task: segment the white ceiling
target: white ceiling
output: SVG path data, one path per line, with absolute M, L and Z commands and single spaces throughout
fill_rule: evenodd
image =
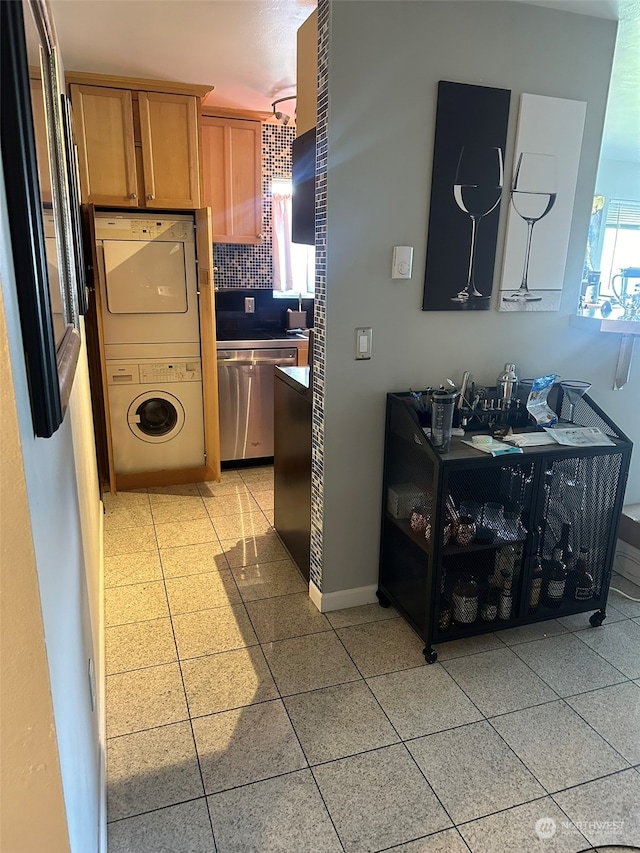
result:
M 272 100 L 295 93 L 296 30 L 316 7 L 316 0 L 50 0 L 66 70 L 71 70 L 215 85 L 207 104 L 271 112 Z M 640 0 L 535 0 L 536 4 L 606 18 L 621 19 L 603 145 L 603 155 L 616 159 L 640 161 Z

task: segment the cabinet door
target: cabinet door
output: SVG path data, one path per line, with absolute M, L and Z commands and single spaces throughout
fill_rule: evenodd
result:
M 149 208 L 167 208 L 192 209 L 200 207 L 200 183 L 198 133 L 199 110 L 197 98 L 192 96 L 139 92 L 139 101 L 145 194 L 145 206 Z
M 202 116 L 203 189 L 204 203 L 212 209 L 213 242 L 243 244 L 260 244 L 262 240 L 261 138 L 261 125 L 259 121 L 226 119 Z
M 77 142 L 82 202 L 120 207 L 136 207 L 140 205 L 137 195 L 137 184 L 131 91 L 126 90 L 80 85 L 70 85 Z

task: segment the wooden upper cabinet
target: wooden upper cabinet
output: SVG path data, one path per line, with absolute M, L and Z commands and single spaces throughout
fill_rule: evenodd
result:
M 71 94 L 78 152 L 82 202 L 121 207 L 137 207 L 141 205 L 138 193 L 133 117 L 132 94 L 129 90 L 91 86 L 71 85 Z
M 192 209 L 200 206 L 200 181 L 198 135 L 199 106 L 195 97 L 158 93 L 138 92 L 146 207 L 156 208 L 169 207 Z
M 70 88 L 78 147 L 82 201 L 102 206 L 192 209 L 200 207 L 200 177 L 198 140 L 199 100 L 196 96 L 131 90 L 90 85 L 71 84 Z
M 262 240 L 262 198 L 261 175 L 262 130 L 260 121 L 240 120 L 203 115 L 201 119 L 203 204 L 211 208 L 213 237 L 214 242 L 242 244 L 260 244 Z

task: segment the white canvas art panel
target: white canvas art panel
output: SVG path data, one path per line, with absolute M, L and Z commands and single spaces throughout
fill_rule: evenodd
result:
M 518 123 L 510 188 L 506 239 L 498 308 L 503 311 L 559 311 L 573 210 L 586 110 L 586 102 L 527 94 L 521 94 Z

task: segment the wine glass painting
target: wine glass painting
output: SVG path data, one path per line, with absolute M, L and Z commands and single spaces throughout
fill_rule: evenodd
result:
M 507 90 L 445 81 L 439 81 L 437 101 L 424 287 L 422 308 L 426 311 L 468 311 L 489 310 L 491 303 L 500 212 L 504 185 L 504 161 L 511 92 Z
M 515 211 L 527 223 L 527 237 L 522 278 L 518 291 L 503 297 L 504 301 L 523 302 L 541 301 L 542 297 L 531 293 L 528 286 L 528 274 L 534 225 L 546 216 L 552 209 L 557 198 L 556 187 L 556 160 L 554 156 L 540 153 L 523 152 L 519 154 L 511 191 L 511 202 Z
M 471 233 L 469 262 L 465 287 L 452 297 L 452 301 L 463 303 L 470 299 L 482 298 L 483 294 L 477 289 L 475 281 L 475 263 L 479 224 L 482 218 L 490 214 L 499 204 L 502 192 L 504 175 L 502 150 L 498 147 L 471 145 L 462 146 L 456 171 L 453 189 L 454 198 L 459 208 L 471 218 Z
M 586 107 L 584 102 L 536 95 L 522 94 L 520 100 L 516 142 L 513 158 L 513 175 L 510 185 L 506 238 L 498 307 L 502 311 L 557 311 L 560 307 L 571 226 Z

